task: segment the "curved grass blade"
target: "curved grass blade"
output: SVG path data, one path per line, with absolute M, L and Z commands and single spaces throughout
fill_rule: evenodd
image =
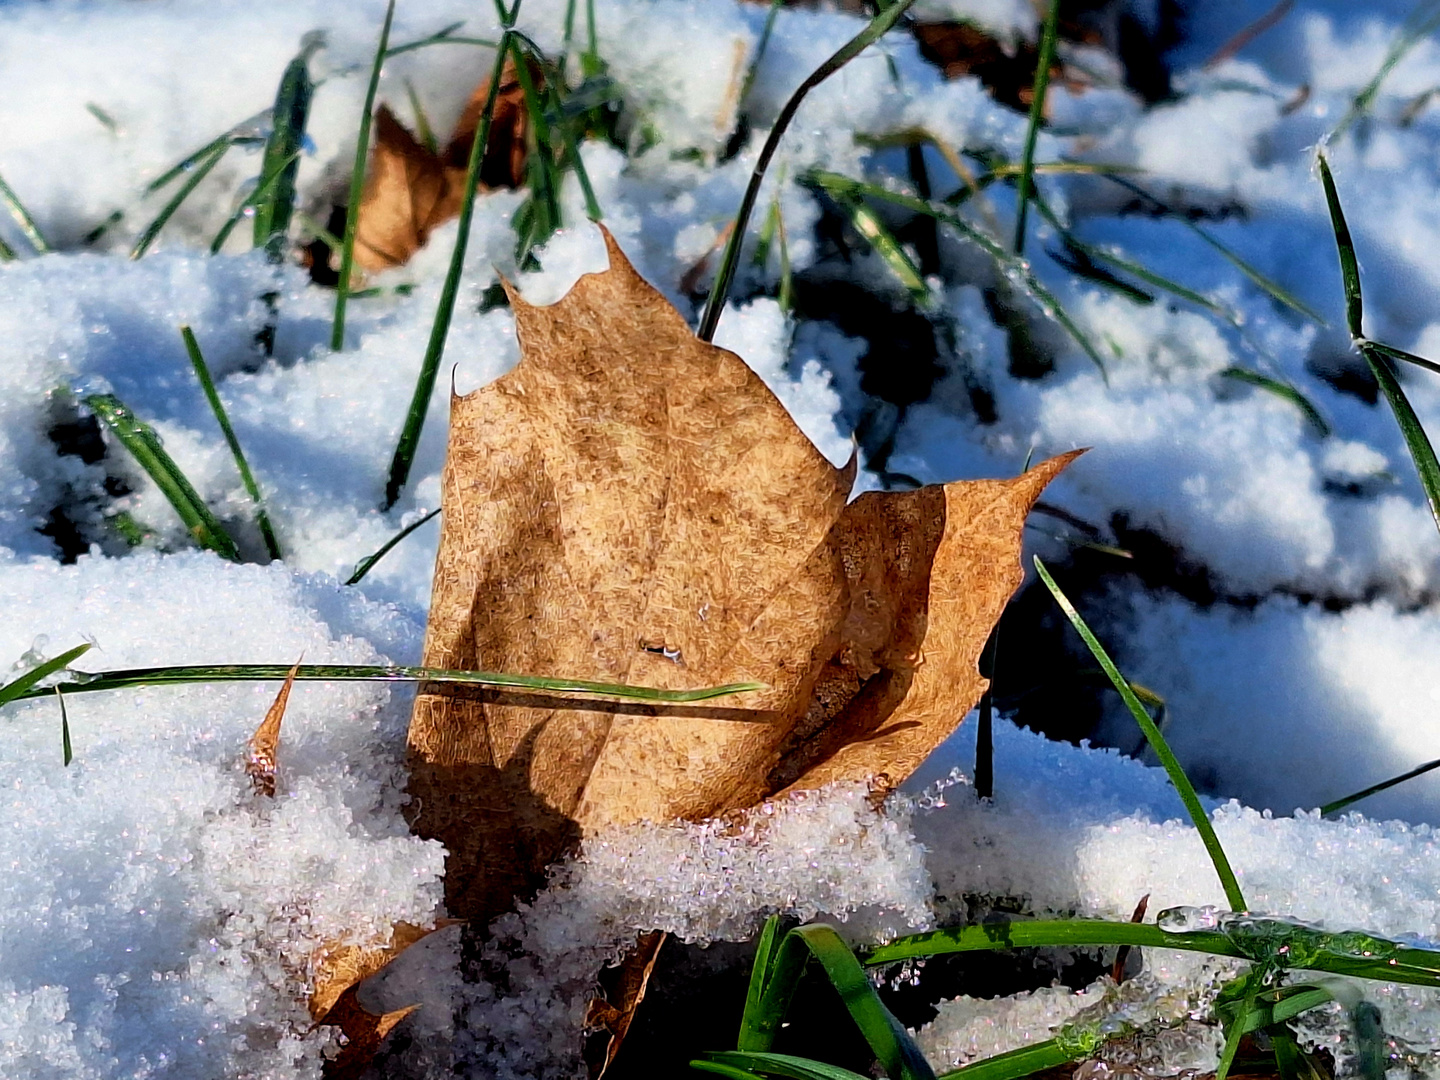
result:
M 1356 341 L 1363 339 L 1363 299 L 1357 259 L 1352 238 L 1340 203 L 1336 186 L 1326 156 L 1319 154 L 1317 161 L 1335 239 L 1345 297 L 1347 330 Z
M 148 225 L 137 240 L 129 255 L 130 259 L 137 260 L 142 257 L 171 218 L 194 190 L 215 167 L 235 143 L 228 138 L 215 144 L 208 154 L 191 172 L 185 183 L 162 209 L 158 216 Z
M 86 642 L 48 660 L 42 662 L 5 685 L 0 686 L 0 707 L 12 701 L 41 696 L 48 693 L 49 689 L 37 688 L 37 684 L 52 674 L 67 668 L 69 664 L 93 647 L 92 643 Z
M 84 402 L 108 427 L 163 492 L 197 543 L 231 561 L 240 561 L 240 555 L 233 541 L 164 448 L 156 432 L 112 394 L 99 394 L 86 397 Z
M 809 91 L 839 70 L 887 32 L 914 2 L 914 0 L 896 0 L 881 10 L 861 32 L 824 62 L 802 82 L 781 110 L 760 152 L 735 217 L 733 226 L 697 332 L 702 341 L 712 341 L 735 274 L 748 225 L 765 173 L 782 137 Z
M 1099 641 L 1055 582 L 1040 558 L 1036 555 L 1034 563 L 1039 576 L 1121 696 L 1171 780 L 1200 836 L 1220 880 L 1231 909 L 1238 912 L 1246 909 L 1245 901 L 1233 871 L 1194 789 L 1160 731 Z
M 779 915 L 771 915 L 766 921 L 757 943 L 757 949 L 748 986 L 746 999 L 737 1046 L 743 1048 L 752 1040 L 751 1029 L 760 1015 L 759 1011 L 764 1000 L 764 993 L 771 979 L 780 919 Z
M 0 262 L 16 261 L 17 256 L 14 250 L 5 242 L 3 238 L 0 238 Z
M 430 682 L 449 684 L 465 684 L 550 693 L 591 695 L 647 702 L 690 703 L 766 688 L 765 684 L 748 682 L 679 691 L 579 680 L 476 671 L 465 671 L 409 666 L 302 665 L 295 669 L 296 680 L 331 681 Z M 58 684 L 67 693 L 75 693 L 202 683 L 282 681 L 292 672 L 291 664 L 254 665 L 188 665 L 141 668 L 96 672 L 71 672 L 71 680 Z M 51 691 L 32 685 L 50 671 L 26 674 L 33 679 L 22 687 L 20 679 L 0 691 L 0 704 L 42 696 Z M 68 653 L 50 663 L 74 658 Z M 4 694 L 16 687 L 14 694 Z
M 266 176 L 256 187 L 239 205 L 225 223 L 212 241 L 209 251 L 212 256 L 218 254 L 233 231 L 249 210 L 261 200 L 267 198 L 272 190 L 280 183 L 285 174 L 285 169 L 281 168 Z M 298 161 L 301 151 L 297 151 L 290 160 Z
M 37 254 L 49 254 L 51 250 L 38 226 L 10 186 L 0 176 L 0 198 Z
M 851 226 L 872 248 L 906 292 L 915 306 L 925 311 L 934 310 L 937 305 L 935 298 L 922 273 L 889 229 L 858 197 L 835 197 L 835 202 L 848 218 Z M 778 199 L 775 205 L 778 213 Z
M 1440 364 L 1419 356 L 1380 342 L 1366 339 L 1366 347 L 1388 358 L 1402 361 L 1436 373 L 1440 373 Z
M 300 52 L 287 66 L 281 78 L 272 112 L 272 128 L 263 155 L 261 182 L 267 193 L 255 202 L 253 233 L 255 247 L 265 249 L 270 262 L 278 263 L 284 259 L 284 247 L 296 201 L 296 180 L 314 86 L 308 67 L 310 58 L 323 42 L 319 35 L 308 35 Z M 264 184 L 273 177 L 277 178 L 273 184 Z
M 981 1060 L 940 1075 L 938 1080 L 1014 1080 L 1042 1070 L 1058 1067 L 1086 1056 L 1095 1048 L 1082 1043 L 1068 1044 L 1059 1039 L 1051 1039 Z
M 759 1074 L 750 1071 L 743 1068 L 725 1063 L 698 1059 L 690 1061 L 689 1066 L 697 1071 L 728 1078 L 726 1080 L 762 1080 Z
M 1440 759 L 1435 759 L 1401 774 L 1324 805 L 1319 810 L 1322 817 L 1336 813 L 1366 798 L 1434 770 L 1440 767 Z
M 766 1052 L 721 1051 L 708 1053 L 705 1059 L 691 1063 L 693 1067 L 705 1072 L 704 1064 L 716 1064 L 733 1068 L 738 1072 L 752 1075 L 756 1072 L 796 1080 L 868 1080 L 864 1076 L 844 1068 L 814 1060 L 791 1055 Z
M 1060 0 L 1052 0 L 1043 29 L 1034 79 L 1027 131 L 1017 183 L 1017 207 L 1013 251 L 1022 256 L 1024 249 L 1028 207 L 1033 186 L 1034 154 L 1043 115 L 1044 102 L 1057 42 Z
M 1321 438 L 1327 438 L 1331 433 L 1330 426 L 1316 407 L 1291 383 L 1245 368 L 1230 366 L 1218 373 L 1223 377 L 1258 387 L 1287 401 L 1296 406 Z
M 257 145 L 265 141 L 256 133 L 259 125 L 268 121 L 271 111 L 267 109 L 235 125 L 182 159 L 155 179 L 145 185 L 142 192 L 147 196 L 165 187 L 176 178 L 191 171 L 218 148 L 227 145 Z
M 409 52 L 429 47 L 434 45 L 455 44 L 494 48 L 498 43 L 485 39 L 456 36 L 456 32 L 465 25 L 464 21 L 457 21 L 424 38 L 389 48 L 383 53 L 386 59 Z
M 458 294 L 473 213 L 481 161 L 488 142 L 514 21 L 518 16 L 522 0 L 516 0 L 503 19 L 505 26 L 495 57 L 490 84 L 468 161 L 465 185 L 460 209 L 456 239 L 416 385 L 390 466 L 382 509 L 387 510 L 395 504 L 408 479 L 434 388 Z M 353 228 L 347 223 L 347 234 Z
M 194 334 L 189 326 L 181 326 L 180 331 L 190 359 L 202 388 L 230 449 L 244 486 L 255 505 L 256 521 L 272 560 L 282 560 L 281 551 L 264 505 L 264 501 L 214 384 L 207 365 Z
M 354 264 L 354 246 L 363 191 L 376 92 L 393 20 L 395 0 L 389 0 L 370 74 L 360 122 L 349 192 L 344 237 L 341 246 L 341 258 L 332 326 L 331 347 L 334 352 L 343 351 L 346 307 Z
M 357 562 L 350 578 L 346 580 L 345 585 L 350 586 L 358 584 L 381 559 L 392 549 L 409 535 L 441 513 L 441 508 L 437 507 L 416 521 L 400 530 L 374 553 Z

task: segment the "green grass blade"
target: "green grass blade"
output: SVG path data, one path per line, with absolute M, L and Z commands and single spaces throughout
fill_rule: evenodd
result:
M 703 1062 L 691 1062 L 698 1067 L 704 1063 L 728 1066 L 740 1072 L 757 1072 L 773 1076 L 785 1077 L 789 1080 L 869 1080 L 862 1075 L 841 1067 L 814 1060 L 791 1055 L 761 1052 L 725 1051 L 709 1053 Z
M 1359 1001 L 1349 1010 L 1359 1061 L 1359 1072 L 1362 1080 L 1385 1080 L 1389 1061 L 1389 1053 L 1381 1014 L 1378 1008 L 1370 1001 Z
M 780 921 L 779 915 L 772 915 L 766 920 L 757 944 L 757 948 L 747 989 L 746 999 L 736 1048 L 745 1049 L 751 1040 L 751 1029 L 764 999 L 764 992 L 770 980 Z
M 443 44 L 459 44 L 495 48 L 498 43 L 485 39 L 456 36 L 456 32 L 465 25 L 464 21 L 457 21 L 426 37 L 389 48 L 383 53 L 386 59 L 412 51 Z
M 87 247 L 92 246 L 114 226 L 124 219 L 124 211 L 116 210 L 110 213 L 100 224 L 85 234 L 82 238 L 82 244 Z
M 0 238 L 0 262 L 7 262 L 16 260 L 17 256 L 14 250 L 5 242 L 3 238 Z
M 712 340 L 735 274 L 748 225 L 765 174 L 781 139 L 810 90 L 827 79 L 885 34 L 913 4 L 914 0 L 897 0 L 880 11 L 863 30 L 823 63 L 803 81 L 783 107 L 763 145 L 743 196 L 697 331 L 697 337 L 707 342 Z
M 470 685 L 549 693 L 591 695 L 646 702 L 691 703 L 767 688 L 763 683 L 747 682 L 680 691 L 589 681 L 477 671 L 465 671 L 411 666 L 301 665 L 294 674 L 297 680 L 328 681 L 427 682 Z M 286 664 L 254 665 L 180 665 L 93 672 L 72 672 L 70 680 L 59 685 L 67 694 L 147 687 L 231 682 L 284 681 L 292 669 Z M 0 691 L 0 706 L 12 700 L 24 700 L 46 695 L 51 691 L 32 685 L 51 671 L 37 673 L 32 671 Z M 68 654 L 51 662 L 62 666 L 74 657 Z
M 1316 407 L 1292 383 L 1245 368 L 1230 366 L 1218 373 L 1223 377 L 1248 384 L 1264 390 L 1293 404 L 1312 426 L 1321 438 L 1327 438 L 1331 433 L 1330 426 Z
M 1036 555 L 1034 562 L 1039 576 L 1117 690 L 1168 774 L 1201 838 L 1214 866 L 1231 909 L 1238 912 L 1246 910 L 1246 903 L 1233 871 L 1194 789 L 1164 738 L 1125 679 L 1099 641 L 1055 582 L 1040 558 Z
M 390 466 L 382 508 L 387 510 L 394 505 L 408 480 L 433 392 L 458 294 L 473 213 L 481 162 L 488 141 L 511 33 L 507 24 L 497 49 L 487 96 L 469 156 L 455 243 L 415 388 Z M 507 16 L 511 24 L 518 15 L 521 0 L 517 0 Z
M 1366 344 L 1368 348 L 1384 356 L 1423 368 L 1434 373 L 1440 373 L 1440 364 L 1419 356 L 1380 342 L 1367 339 Z
M 437 154 L 439 150 L 439 143 L 412 80 L 407 78 L 404 82 L 407 95 L 415 122 L 417 140 L 432 154 Z
M 1024 249 L 1028 207 L 1033 187 L 1034 155 L 1043 115 L 1044 102 L 1057 43 L 1060 0 L 1052 0 L 1043 29 L 1034 79 L 1027 131 L 1017 183 L 1017 207 L 1013 251 L 1022 256 Z
M 241 133 L 269 117 L 269 109 L 234 126 L 182 159 L 143 188 L 143 193 L 148 196 L 165 187 L 178 177 L 192 172 L 194 168 L 210 156 L 219 147 L 233 145 L 254 145 L 264 142 L 258 136 Z
M 48 660 L 42 662 L 5 685 L 0 686 L 0 707 L 13 701 L 46 694 L 50 690 L 37 688 L 37 684 L 50 675 L 67 668 L 69 664 L 93 647 L 92 643 L 87 642 Z
M 761 63 L 768 49 L 779 11 L 786 0 L 771 0 L 761 32 L 757 42 L 754 55 L 749 65 L 736 102 L 738 108 L 742 109 L 752 89 Z
M 0 198 L 37 254 L 49 254 L 51 249 L 33 218 L 15 193 L 1 176 L 0 179 Z
M 1358 265 L 1352 238 L 1345 219 L 1334 180 L 1325 156 L 1320 154 L 1317 159 L 1338 252 L 1346 304 L 1346 321 L 1349 332 L 1354 339 L 1363 339 L 1363 303 Z
M 526 137 L 531 140 L 526 160 L 527 182 L 530 192 L 529 213 L 517 239 L 516 260 L 522 268 L 531 262 L 533 249 L 546 243 L 561 226 L 562 218 L 559 200 L 560 180 L 554 158 L 554 150 L 549 121 L 525 56 L 527 50 L 539 58 L 540 50 L 530 40 L 517 33 L 511 33 L 509 47 L 529 120 Z
M 68 722 L 68 713 L 62 691 L 57 686 L 55 690 L 56 698 L 60 708 L 62 724 L 61 728 L 63 765 L 67 767 L 73 762 L 73 751 L 70 728 Z
M 1094 1049 L 1085 1045 L 1068 1045 L 1058 1039 L 1052 1039 L 991 1057 L 939 1075 L 938 1080 L 1016 1080 L 1042 1070 L 1058 1067 L 1088 1055 Z
M 845 214 L 854 230 L 869 244 L 910 297 L 911 301 L 919 308 L 926 311 L 934 310 L 938 304 L 922 273 L 892 233 L 872 210 L 858 198 L 842 197 L 835 202 Z
M 347 300 L 354 266 L 354 248 L 364 184 L 375 98 L 393 19 L 395 0 L 389 0 L 367 87 L 356 145 L 348 202 L 334 313 L 332 322 L 331 349 L 336 352 L 343 351 Z
M 112 394 L 97 394 L 85 398 L 85 404 L 99 417 L 162 491 L 198 544 L 232 561 L 240 561 L 240 556 L 234 542 L 166 451 L 155 431 Z
M 351 586 L 358 584 L 388 552 L 408 536 L 441 513 L 441 508 L 436 508 L 416 521 L 400 530 L 375 552 L 357 563 L 350 578 L 344 584 Z
M 1233 1021 L 1228 1025 L 1225 1041 L 1218 1061 L 1215 1080 L 1226 1080 L 1232 1066 L 1241 1041 L 1254 1011 L 1255 1002 L 1262 985 L 1261 969 L 1253 967 L 1243 978 L 1246 986 L 1246 990 L 1238 1011 Z
M 181 335 L 201 386 L 230 449 L 245 488 L 255 505 L 257 524 L 262 534 L 268 553 L 273 561 L 282 559 L 281 551 L 264 505 L 264 501 L 214 384 L 207 365 L 194 334 L 189 326 L 181 326 Z
M 273 189 L 281 183 L 287 171 L 283 168 L 275 171 L 260 181 L 255 188 L 239 205 L 225 223 L 212 241 L 209 251 L 212 256 L 218 254 L 233 231 L 249 210 L 262 200 L 268 198 Z M 301 152 L 297 151 L 290 160 L 298 161 Z
M 256 200 L 253 221 L 254 246 L 265 248 L 271 262 L 281 262 L 284 257 L 284 247 L 296 201 L 296 180 L 314 86 L 308 67 L 309 59 L 321 45 L 318 37 L 307 41 L 283 73 L 272 111 L 272 127 L 263 155 L 261 182 L 267 189 L 264 196 Z M 264 185 L 271 177 L 278 177 L 273 184 Z
M 1356 95 L 1346 113 L 1330 134 L 1329 139 L 1338 139 L 1361 117 L 1369 112 L 1383 82 L 1411 49 L 1440 26 L 1440 11 L 1436 11 L 1436 4 L 1432 1 L 1418 6 L 1388 51 L 1380 67 L 1370 81 Z M 1427 18 L 1427 8 L 1430 12 Z
M 603 214 L 581 155 L 581 136 L 575 124 L 566 120 L 557 85 L 553 82 L 547 86 L 550 108 L 556 116 L 560 117 L 559 126 L 565 149 L 566 158 L 576 174 L 586 205 L 587 219 L 595 223 L 603 220 Z
M 697 1059 L 690 1062 L 690 1067 L 695 1070 L 727 1078 L 727 1080 L 762 1080 L 760 1075 L 740 1067 L 724 1063 Z
M 142 257 L 171 218 L 195 189 L 216 166 L 234 143 L 228 140 L 218 143 L 200 163 L 192 169 L 186 181 L 156 217 L 142 232 L 129 254 L 130 259 L 137 260 Z
M 1322 817 L 1336 813 L 1366 798 L 1429 772 L 1440 767 L 1440 759 L 1435 759 L 1403 773 L 1326 804 L 1319 808 Z

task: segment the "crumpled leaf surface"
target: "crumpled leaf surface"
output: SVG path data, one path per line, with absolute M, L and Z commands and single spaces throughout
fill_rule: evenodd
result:
M 543 870 L 591 828 L 640 820 L 701 819 L 782 791 L 862 778 L 882 787 L 900 783 L 957 725 L 987 685 L 975 668 L 984 642 L 1022 576 L 1018 557 L 1024 517 L 1043 488 L 1075 455 L 1054 457 L 1017 478 L 865 494 L 847 506 L 854 470 L 830 465 L 741 358 L 697 339 L 680 315 L 638 275 L 607 232 L 610 269 L 584 276 L 558 304 L 536 308 L 510 292 L 523 359 L 512 372 L 452 404 L 450 447 L 443 479 L 444 522 L 423 663 L 434 666 L 548 673 L 676 688 L 758 679 L 770 688 L 717 706 L 648 706 L 422 685 L 409 732 L 416 831 L 448 846 L 447 903 L 451 914 L 486 921 L 543 883 Z
M 427 242 L 432 230 L 459 215 L 468 159 L 489 90 L 488 77 L 476 88 L 460 117 L 450 143 L 441 152 L 432 151 L 405 128 L 383 103 L 375 112 L 375 134 L 356 229 L 354 259 L 362 269 L 372 272 L 404 264 Z M 524 180 L 528 116 L 521 87 L 512 62 L 506 62 L 477 190 L 518 186 Z

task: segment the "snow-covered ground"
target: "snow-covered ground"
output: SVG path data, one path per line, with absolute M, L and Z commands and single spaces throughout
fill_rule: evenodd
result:
M 1200 603 L 1116 573 L 1082 602 L 1130 675 L 1167 699 L 1168 734 L 1185 763 L 1222 795 L 1281 816 L 1440 756 L 1440 542 L 1392 416 L 1367 398 L 1362 364 L 1343 332 L 1342 296 L 1314 153 L 1379 68 L 1412 6 L 1307 0 L 1230 60 L 1204 63 L 1237 28 L 1265 12 L 1261 0 L 1196 0 L 1175 54 L 1174 97 L 1151 107 L 1122 87 L 1114 60 L 1097 47 L 1069 58 L 1093 74 L 1085 91 L 1052 86 L 1051 126 L 1038 155 L 1137 167 L 1133 180 L 1178 207 L 1205 214 L 1208 232 L 1324 317 L 1325 326 L 1278 305 L 1182 221 L 1140 213 L 1122 188 L 1094 176 L 1042 176 L 1041 191 L 1085 242 L 1113 247 L 1236 314 L 1239 328 L 1183 301 L 1139 305 L 1071 274 L 1046 255 L 1056 237 L 1034 215 L 1028 255 L 1042 279 L 1107 357 L 1108 382 L 1065 336 L 1035 317 L 1056 369 L 1040 378 L 1013 378 L 990 300 L 1002 278 L 975 250 L 943 234 L 932 285 L 958 340 L 926 402 L 899 413 L 890 472 L 929 481 L 1013 474 L 1035 455 L 1093 446 L 1045 498 L 1113 540 L 1112 528 L 1156 533 L 1218 598 Z M 439 523 L 407 538 L 355 588 L 338 583 L 404 524 L 437 505 L 447 401 L 434 398 L 410 485 L 392 511 L 381 513 L 385 471 L 416 376 L 454 237 L 453 222 L 379 284 L 415 287 L 351 304 L 346 352 L 327 349 L 333 294 L 249 251 L 247 226 L 220 255 L 205 254 L 259 168 L 258 153 L 236 150 L 195 190 L 149 254 L 133 263 L 125 252 L 169 194 L 140 198 L 143 185 L 221 132 L 270 106 L 280 74 L 309 31 L 327 40 L 312 62 L 318 83 L 299 190 L 307 210 L 322 215 L 347 178 L 366 74 L 384 5 L 374 2 L 0 3 L 0 171 L 60 253 L 38 257 L 1 213 L 0 235 L 22 257 L 0 265 L 0 660 L 21 667 L 92 637 L 91 668 L 155 663 L 417 660 Z M 437 911 L 441 859 L 400 814 L 406 696 L 401 690 L 311 685 L 297 689 L 288 722 L 280 799 L 263 806 L 237 770 L 244 742 L 274 689 L 263 685 L 77 696 L 69 705 L 76 761 L 61 766 L 58 714 L 52 702 L 9 708 L 0 720 L 0 1073 L 21 1077 L 315 1076 L 326 1032 L 310 1033 L 299 988 L 309 951 Z M 383 990 L 431 1006 L 406 1022 L 435 1035 L 414 1052 L 461 1055 L 480 1075 L 556 1075 L 594 967 L 635 927 L 664 927 L 691 939 L 746 936 L 766 908 L 838 915 L 864 908 L 860 935 L 935 920 L 932 895 L 964 892 L 1024 896 L 1034 908 L 1126 916 L 1141 893 L 1153 906 L 1221 901 L 1217 885 L 1160 775 L 1110 753 L 1059 746 L 1000 725 L 993 807 L 976 805 L 963 787 L 943 810 L 876 814 L 849 792 L 814 801 L 754 841 L 755 851 L 688 863 L 715 849 L 701 825 L 603 839 L 507 933 L 504 946 L 530 958 L 515 999 L 453 976 L 453 931 L 419 947 L 427 978 L 397 970 Z M 735 100 L 766 7 L 680 0 L 597 0 L 599 47 L 625 100 L 630 152 L 594 141 L 583 155 L 607 224 L 639 269 L 687 313 L 680 281 L 712 248 L 736 206 L 767 126 L 797 82 L 860 27 L 833 10 L 784 9 L 744 102 Z M 947 81 L 897 32 L 812 94 L 781 147 L 760 206 L 779 200 L 796 272 L 840 274 L 898 302 L 905 296 L 878 256 L 838 256 L 818 196 L 798 181 L 813 166 L 888 185 L 907 184 L 904 154 L 874 144 L 921 128 L 949 146 L 1019 157 L 1025 117 L 994 103 L 975 79 Z M 1422 355 L 1440 356 L 1440 43 L 1422 40 L 1383 82 L 1367 116 L 1328 143 L 1366 287 L 1367 334 Z M 1440 821 L 1440 781 L 1428 776 L 1374 799 L 1366 810 L 1412 824 L 1263 816 L 1231 805 L 1217 823 L 1255 907 L 1379 932 L 1440 937 L 1440 850 L 1424 824 Z M 750 265 L 716 340 L 744 355 L 835 461 L 850 454 L 850 434 L 877 403 L 860 389 L 867 344 L 775 301 L 779 258 Z M 250 503 L 198 386 L 177 331 L 187 323 L 207 354 L 229 414 L 266 493 L 285 561 L 236 567 L 189 548 L 162 492 L 113 443 L 100 456 L 72 436 L 84 429 L 79 397 L 109 388 L 161 432 L 170 452 L 250 556 L 265 550 L 249 523 Z M 446 355 L 462 393 L 516 362 L 511 316 L 480 296 L 500 271 L 545 303 L 605 258 L 572 176 L 563 198 L 568 226 L 539 255 L 543 270 L 520 272 L 511 221 L 524 196 L 506 191 L 481 197 Z M 449 128 L 492 56 L 485 48 L 444 44 L 394 57 L 379 96 L 411 121 L 407 83 L 439 132 Z M 492 11 L 452 0 L 400 0 L 393 40 L 416 40 L 462 18 L 474 36 L 496 33 Z M 926 16 L 970 15 L 1002 37 L 1033 37 L 1034 8 L 1017 0 L 925 0 Z M 1381 995 L 1388 1031 L 1434 1048 L 1437 1016 L 1413 993 Z M 1230 366 L 1289 380 L 1330 426 L 1328 437 L 1288 401 L 1220 375 Z M 559 50 L 564 0 L 527 0 L 521 24 L 547 50 Z M 1440 386 L 1426 373 L 1401 372 L 1419 418 L 1440 431 Z M 1064 564 L 1078 535 L 1049 519 L 1032 535 L 1051 563 Z M 930 780 L 971 762 L 967 728 L 926 769 Z M 72 567 L 52 539 L 61 521 L 91 550 Z M 924 157 L 939 196 L 960 183 L 937 152 Z M 122 511 L 155 535 L 138 550 L 113 525 Z M 720 162 L 739 110 L 752 133 L 734 158 Z M 1009 227 L 1013 195 L 987 189 L 988 215 Z M 467 1031 L 446 1037 L 453 1014 L 440 1002 L 469 1000 Z M 993 422 L 975 416 L 968 385 L 987 388 Z M 97 245 L 81 239 L 116 209 L 126 212 Z M 274 309 L 273 357 L 254 340 Z M 1129 14 L 1152 23 L 1160 5 L 1133 0 Z M 1133 745 L 1117 712 L 1101 734 Z M 698 906 L 696 880 L 730 882 Z M 795 843 L 831 853 L 796 861 Z

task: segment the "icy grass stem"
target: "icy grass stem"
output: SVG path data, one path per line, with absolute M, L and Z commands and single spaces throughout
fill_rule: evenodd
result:
M 240 562 L 240 555 L 235 543 L 164 448 L 156 432 L 112 394 L 97 394 L 84 398 L 85 404 L 99 417 L 162 491 L 197 543 L 231 561 Z
M 255 505 L 256 521 L 271 559 L 279 561 L 283 557 L 264 505 L 264 501 L 217 391 L 195 335 L 187 324 L 179 328 L 186 349 L 204 393 L 229 447 L 245 488 Z
M 762 683 L 747 682 L 681 691 L 617 684 L 482 671 L 466 671 L 410 666 L 302 665 L 295 669 L 295 679 L 317 681 L 368 681 L 461 684 L 547 693 L 590 695 L 653 703 L 690 703 L 767 688 Z M 289 664 L 254 665 L 183 665 L 90 672 L 71 671 L 70 680 L 57 684 L 66 694 L 186 684 L 285 680 L 293 668 Z M 38 674 L 39 668 L 0 690 L 0 704 L 45 696 L 51 689 L 33 685 L 66 664 L 60 664 Z M 75 658 L 68 653 L 49 664 Z
M 155 218 L 142 232 L 129 253 L 130 260 L 138 260 L 143 256 L 171 218 L 194 190 L 215 167 L 235 143 L 228 136 L 214 142 L 199 164 L 192 167 L 186 181 Z
M 350 586 L 357 585 L 386 554 L 408 536 L 441 513 L 441 508 L 436 508 L 409 525 L 403 528 L 381 546 L 377 551 L 357 562 L 351 575 L 344 584 Z
M 33 218 L 15 193 L 4 179 L 0 176 L 0 198 L 37 254 L 49 254 L 51 250 Z
M 364 184 L 375 98 L 388 44 L 396 0 L 389 0 L 371 69 L 358 132 L 349 193 L 334 313 L 332 322 L 331 347 L 334 352 L 343 351 L 346 309 L 354 263 L 354 248 Z
M 1033 178 L 1034 154 L 1043 117 L 1044 103 L 1057 43 L 1060 0 L 1052 0 L 1044 25 L 1034 79 L 1027 130 L 1017 182 L 1017 197 L 1016 220 L 1013 249 L 1017 256 L 1022 256 L 1024 251 L 1028 206 L 1034 184 Z
M 803 81 L 783 107 L 763 145 L 743 196 L 697 331 L 697 337 L 706 342 L 712 341 L 737 268 L 746 230 L 766 172 L 780 141 L 809 91 L 824 81 L 885 34 L 913 4 L 915 0 L 895 0 L 871 20 L 867 27 L 823 63 Z
M 1363 302 L 1358 265 L 1353 242 L 1326 157 L 1322 153 L 1317 156 L 1318 166 L 1327 202 L 1336 244 L 1346 302 L 1346 324 L 1354 345 L 1365 359 L 1395 417 L 1415 466 L 1433 517 L 1440 529 L 1440 465 L 1432 445 L 1402 388 L 1390 360 L 1397 351 L 1370 341 L 1363 335 Z
M 1246 910 L 1246 903 L 1234 873 L 1194 789 L 1159 729 L 1151 719 L 1133 690 L 1096 637 L 1052 577 L 1041 559 L 1036 555 L 1034 564 L 1041 579 L 1121 696 L 1171 780 L 1196 828 L 1219 877 L 1231 910 L 1238 912 Z
M 488 142 L 506 56 L 522 0 L 515 0 L 508 12 L 501 7 L 502 35 L 497 49 L 489 88 L 467 164 L 467 173 L 458 221 L 457 235 L 416 386 L 390 466 L 382 509 L 388 510 L 395 504 L 408 479 L 423 428 L 458 295 L 472 218 L 481 162 Z

